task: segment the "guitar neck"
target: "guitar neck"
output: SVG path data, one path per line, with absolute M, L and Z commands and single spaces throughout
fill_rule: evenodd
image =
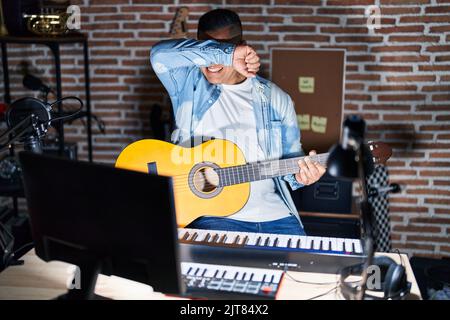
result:
M 227 167 L 214 170 L 218 173 L 220 180 L 220 186 L 226 186 L 268 179 L 291 174 L 298 173 L 299 171 L 298 161 L 305 158 L 305 156 L 293 158 L 252 163 L 238 166 Z M 317 154 L 319 155 L 308 156 L 311 160 L 319 163 L 323 166 L 326 166 L 329 153 Z

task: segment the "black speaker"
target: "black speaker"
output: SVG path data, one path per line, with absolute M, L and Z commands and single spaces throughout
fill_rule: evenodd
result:
M 18 36 L 30 35 L 32 33 L 28 31 L 26 24 L 26 20 L 22 17 L 24 13 L 29 14 L 36 14 L 40 13 L 39 5 L 40 1 L 36 0 L 2 0 L 3 15 L 4 17 L 6 27 L 8 31 L 9 35 Z
M 303 212 L 341 213 L 351 213 L 352 205 L 352 181 L 337 179 L 325 173 L 317 182 L 311 185 L 303 187 L 295 191 L 291 192 L 293 199 L 298 211 Z

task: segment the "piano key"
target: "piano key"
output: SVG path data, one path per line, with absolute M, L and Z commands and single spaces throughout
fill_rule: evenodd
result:
M 331 242 L 331 250 L 334 251 L 338 251 L 337 246 L 337 238 L 330 238 Z
M 272 247 L 276 247 L 276 243 L 278 238 L 279 238 L 279 235 L 275 234 L 270 235 L 269 233 L 268 236 L 269 240 L 270 238 L 269 243 L 268 247 L 269 246 Z
M 219 242 L 217 243 L 224 244 L 225 244 L 226 239 L 227 241 L 227 236 L 224 232 L 220 238 Z
M 287 248 L 288 246 L 288 241 L 290 238 L 290 236 L 288 235 L 279 235 L 278 238 L 278 242 L 277 247 L 283 248 Z
M 337 251 L 342 252 L 344 252 L 344 239 L 339 238 L 338 237 L 336 241 L 337 243 Z
M 186 231 L 182 238 L 182 240 L 187 240 L 190 235 L 191 234 L 187 231 Z
M 191 268 L 191 266 L 187 263 L 183 263 L 182 261 L 181 266 L 181 272 L 184 276 L 185 275 L 188 273 L 189 268 Z
M 353 243 L 354 243 L 355 252 L 358 253 L 363 253 L 362 244 L 361 246 L 361 241 L 359 239 L 355 239 Z
M 321 246 L 321 238 L 319 237 L 312 237 L 312 248 L 315 250 L 320 250 Z
M 303 238 L 298 239 L 300 240 L 300 244 L 299 248 L 304 249 L 310 249 L 311 241 L 310 237 L 307 237 Z M 309 243 L 309 247 L 308 245 Z
M 203 240 L 203 242 L 209 242 L 210 238 L 211 238 L 211 234 L 208 232 L 205 236 Z
M 255 282 L 261 281 L 263 280 L 265 273 L 255 269 L 255 271 L 253 273 L 252 281 L 257 281 Z
M 197 231 L 196 233 L 195 231 L 189 239 L 188 237 L 188 241 L 195 241 L 197 239 L 198 235 Z
M 326 251 L 327 251 L 331 250 L 330 242 L 330 238 L 326 237 L 322 238 L 322 243 L 321 250 Z
M 352 239 L 344 239 L 345 252 L 347 252 L 352 253 L 353 251 L 353 243 Z
M 214 277 L 215 273 L 219 270 L 216 267 L 212 266 L 207 268 L 206 267 L 206 272 L 204 276 L 204 277 L 208 277 L 210 278 Z

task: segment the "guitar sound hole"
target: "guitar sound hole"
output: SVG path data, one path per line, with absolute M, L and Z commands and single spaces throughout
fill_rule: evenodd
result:
M 205 193 L 210 193 L 216 190 L 219 183 L 219 178 L 216 172 L 210 167 L 202 167 L 194 174 L 193 181 L 194 186 L 197 191 Z
M 202 162 L 195 165 L 191 170 L 189 174 L 189 186 L 193 194 L 200 198 L 207 199 L 211 199 L 220 194 L 223 189 L 223 186 L 220 186 L 220 179 L 219 174 L 214 170 L 220 168 L 217 164 L 210 162 Z

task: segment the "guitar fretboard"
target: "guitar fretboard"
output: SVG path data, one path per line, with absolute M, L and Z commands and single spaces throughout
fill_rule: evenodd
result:
M 262 180 L 297 173 L 299 172 L 298 160 L 306 158 L 306 156 L 286 159 L 266 161 L 246 164 L 244 165 L 230 167 L 215 169 L 215 170 L 219 176 L 220 182 L 220 186 L 226 186 L 249 182 Z M 308 156 L 313 162 L 317 162 L 325 167 L 329 153 L 317 154 L 319 155 Z

